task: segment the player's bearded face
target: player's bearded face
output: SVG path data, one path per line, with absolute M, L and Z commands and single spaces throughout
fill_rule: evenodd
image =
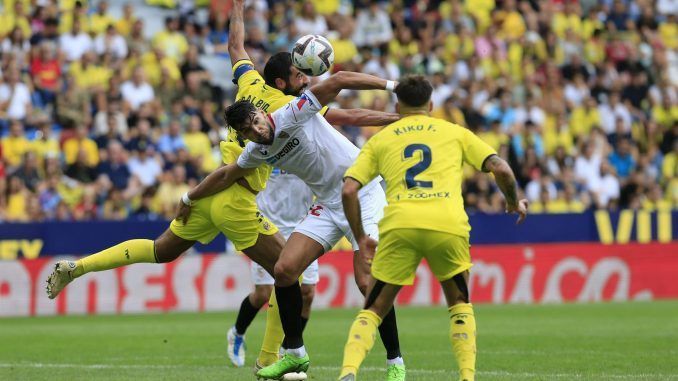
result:
M 286 83 L 286 87 L 283 89 L 283 93 L 287 95 L 299 96 L 304 89 L 307 88 L 310 82 L 309 77 L 304 74 L 294 67 L 292 66 L 290 69 L 291 74 Z
M 253 117 L 252 117 L 250 126 L 242 132 L 243 137 L 249 140 L 257 143 L 269 145 L 273 142 L 274 132 L 273 126 L 264 112 L 259 109 Z

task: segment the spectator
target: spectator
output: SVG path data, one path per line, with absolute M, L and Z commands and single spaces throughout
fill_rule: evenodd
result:
M 155 207 L 154 208 L 156 212 L 170 219 L 174 214 L 177 200 L 181 197 L 182 194 L 190 189 L 186 183 L 186 169 L 182 166 L 175 166 L 166 176 L 166 178 L 159 187 L 154 200 Z
M 590 142 L 585 142 L 582 150 L 584 155 L 579 156 L 575 161 L 574 170 L 575 178 L 589 190 L 594 190 L 594 185 L 598 183 L 601 172 L 601 157 L 595 154 L 595 150 L 594 145 Z M 604 171 L 607 173 L 610 171 Z
M 48 42 L 40 43 L 38 56 L 31 61 L 30 71 L 33 82 L 34 88 L 43 105 L 54 104 L 56 95 L 60 82 L 61 72 L 61 68 L 56 56 L 55 46 Z
M 128 166 L 130 173 L 138 178 L 142 186 L 146 188 L 156 185 L 158 178 L 162 172 L 162 167 L 159 159 L 155 155 L 155 151 L 152 145 L 147 145 L 147 146 L 136 151 L 137 154 L 128 161 Z
M 31 147 L 30 143 L 24 134 L 24 129 L 23 125 L 20 121 L 14 120 L 10 122 L 10 123 L 8 136 L 2 139 L 2 151 L 4 160 L 9 168 L 9 169 L 14 168 L 19 166 L 25 153 L 29 151 Z
M 124 190 L 128 187 L 131 174 L 126 163 L 127 161 L 127 154 L 122 145 L 116 141 L 111 141 L 108 146 L 107 160 L 101 162 L 96 170 L 99 175 L 105 175 L 111 182 L 114 188 L 120 190 Z
M 89 32 L 95 35 L 100 35 L 104 33 L 104 32 L 108 32 L 108 28 L 113 25 L 115 21 L 108 13 L 108 1 L 104 0 L 98 2 L 97 10 L 89 18 Z
M 80 125 L 89 125 L 91 118 L 91 99 L 89 92 L 80 90 L 76 84 L 74 75 L 67 74 L 65 78 L 66 88 L 64 92 L 57 97 L 56 108 L 56 116 L 57 120 L 62 126 L 69 127 Z
M 28 86 L 20 80 L 20 74 L 18 68 L 10 68 L 7 73 L 7 82 L 0 84 L 0 123 L 9 119 L 24 121 L 29 117 L 32 111 L 31 92 Z
M 30 192 L 34 192 L 36 191 L 41 180 L 39 170 L 38 160 L 34 152 L 28 151 L 24 154 L 21 166 L 10 175 L 19 178 Z
M 132 75 L 132 80 L 124 82 L 121 87 L 121 91 L 123 98 L 126 103 L 126 108 L 132 111 L 138 110 L 141 105 L 145 103 L 153 101 L 155 95 L 152 87 L 145 79 L 145 75 L 143 69 L 140 67 L 136 67 Z
M 94 49 L 98 55 L 102 55 L 106 53 L 110 53 L 116 61 L 124 59 L 127 56 L 128 52 L 127 44 L 125 40 L 117 31 L 113 24 L 109 24 L 106 28 L 104 33 L 99 34 L 94 41 Z
M 302 3 L 300 14 L 294 20 L 298 34 L 303 35 L 311 34 L 324 35 L 327 33 L 328 27 L 324 17 L 321 15 L 317 14 L 313 2 L 307 0 Z
M 614 168 L 617 175 L 623 180 L 629 176 L 635 169 L 636 162 L 632 153 L 632 147 L 630 141 L 624 137 L 616 144 L 614 152 L 611 153 L 608 159 L 610 163 Z
M 23 182 L 19 177 L 14 176 L 9 178 L 8 194 L 5 215 L 5 219 L 9 222 L 27 222 L 29 218 L 27 211 L 27 206 L 29 195 L 29 193 Z
M 67 165 L 73 164 L 78 160 L 78 156 L 84 155 L 85 159 L 85 164 L 89 167 L 95 167 L 99 162 L 98 149 L 95 141 L 90 138 L 89 139 L 87 127 L 80 125 L 75 129 L 75 135 L 64 142 L 63 146 L 64 160 Z
M 184 35 L 179 32 L 179 22 L 178 18 L 169 17 L 165 19 L 165 30 L 159 32 L 154 36 L 152 44 L 155 47 L 163 51 L 164 55 L 172 59 L 179 64 L 182 60 L 188 49 L 188 44 Z
M 181 130 L 182 128 L 181 123 L 177 120 L 171 120 L 165 133 L 161 135 L 158 141 L 158 149 L 162 154 L 167 155 L 171 155 L 176 154 L 178 150 L 186 148 L 186 145 L 181 134 Z
M 359 11 L 357 15 L 355 31 L 353 35 L 353 40 L 358 47 L 367 46 L 374 47 L 386 44 L 392 39 L 393 35 L 391 24 L 388 14 L 384 10 L 380 8 L 380 2 L 372 1 L 367 9 Z
M 77 154 L 77 157 L 75 162 L 67 166 L 65 173 L 65 175 L 72 179 L 84 184 L 89 184 L 95 181 L 97 176 L 96 168 L 92 166 L 89 162 L 89 156 L 86 150 L 80 149 Z
M 26 35 L 24 29 L 16 25 L 12 30 L 10 34 L 3 40 L 0 47 L 0 51 L 3 56 L 13 56 L 15 60 L 15 64 L 19 67 L 23 68 L 23 67 L 27 66 L 30 49 L 30 44 L 29 40 L 30 34 Z
M 65 57 L 68 62 L 77 61 L 88 51 L 93 48 L 92 40 L 88 34 L 82 31 L 80 19 L 75 18 L 73 21 L 71 32 L 60 36 L 59 43 L 59 48 L 65 55 Z

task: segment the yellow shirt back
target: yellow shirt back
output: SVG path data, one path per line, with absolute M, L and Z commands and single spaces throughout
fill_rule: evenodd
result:
M 401 228 L 415 228 L 446 232 L 465 237 L 469 236 L 470 226 L 464 208 L 461 188 L 464 161 L 480 171 L 486 158 L 496 153 L 490 146 L 464 127 L 424 115 L 416 115 L 406 117 L 386 127 L 368 141 L 361 151 L 354 165 L 347 170 L 346 175 L 365 185 L 379 174 L 385 179 L 387 186 L 386 190 L 388 205 L 384 210 L 384 216 L 379 225 L 380 232 Z

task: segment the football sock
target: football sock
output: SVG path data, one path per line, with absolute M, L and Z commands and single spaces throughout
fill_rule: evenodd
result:
M 309 320 L 308 318 L 304 318 L 303 316 L 301 317 L 302 323 L 302 332 L 304 331 L 306 327 Z
M 254 319 L 258 313 L 259 309 L 252 305 L 248 296 L 246 296 L 241 304 L 239 312 L 236 320 L 235 327 L 236 333 L 239 335 L 244 335 L 247 329 Z
M 361 310 L 354 321 L 350 329 L 347 342 L 344 349 L 344 355 L 340 379 L 348 374 L 357 374 L 359 367 L 369 352 L 373 347 L 378 326 L 382 323 L 380 317 L 375 313 L 369 310 Z
M 74 277 L 78 277 L 87 273 L 92 272 L 108 270 L 135 263 L 157 263 L 155 255 L 155 250 L 154 241 L 146 239 L 136 239 L 127 241 L 114 246 L 76 261 L 76 268 L 73 273 Z
M 389 312 L 385 316 L 379 328 L 379 333 L 387 353 L 387 360 L 394 359 L 401 357 L 396 319 L 395 308 L 391 308 Z
M 301 345 L 303 346 L 293 349 L 287 349 L 287 353 L 299 358 L 301 358 L 307 355 L 307 353 L 305 349 L 305 346 Z
M 275 289 L 280 314 L 280 318 L 283 327 L 287 349 L 295 349 L 303 346 L 301 314 L 303 304 L 301 290 L 300 286 L 298 282 L 294 282 L 291 286 L 283 287 L 276 286 Z
M 277 300 L 275 292 L 272 292 L 269 302 L 269 307 L 267 311 L 266 325 L 261 350 L 257 362 L 264 367 L 277 362 L 281 343 L 283 342 L 284 334 L 280 318 Z
M 473 312 L 472 304 L 464 303 L 452 306 L 448 310 L 450 314 L 450 329 L 449 333 L 453 351 L 457 360 L 458 365 L 460 372 L 460 380 L 467 381 L 474 381 L 476 353 L 476 324 Z

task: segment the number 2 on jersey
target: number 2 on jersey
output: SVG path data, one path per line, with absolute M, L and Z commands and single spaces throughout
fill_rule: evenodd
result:
M 417 151 L 421 151 L 421 160 L 416 164 L 408 169 L 405 174 L 405 180 L 408 190 L 415 187 L 426 188 L 433 188 L 433 181 L 416 180 L 415 177 L 423 172 L 431 165 L 432 159 L 432 155 L 430 147 L 424 144 L 409 144 L 404 151 L 404 158 L 411 158 Z

